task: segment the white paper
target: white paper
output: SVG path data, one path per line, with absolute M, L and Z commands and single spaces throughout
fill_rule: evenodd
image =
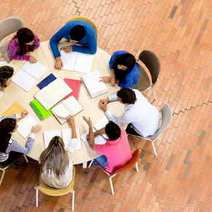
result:
M 36 81 L 36 80 L 25 72 L 23 71 L 19 71 L 12 77 L 12 81 L 22 88 L 26 91 L 28 92 L 34 85 L 35 87 Z
M 32 63 L 28 62 L 24 64 L 22 68 L 22 70 L 23 70 L 33 77 L 34 78 L 39 80 L 39 79 L 43 77 L 46 72 L 47 68 L 42 64 L 38 62 L 36 63 Z
M 31 115 L 27 115 L 26 117 L 22 119 L 18 122 L 18 126 L 17 130 L 20 134 L 21 135 L 25 138 L 27 138 L 31 132 L 32 127 L 37 125 L 39 121 L 38 120 L 37 118 Z
M 103 134 L 103 136 L 101 135 L 95 137 L 95 142 L 94 140 L 95 144 L 101 145 L 105 144 L 107 140 L 106 141 L 106 136 L 105 138 Z
M 70 128 L 64 128 L 64 130 L 63 128 L 61 132 L 63 140 L 65 148 L 66 150 L 69 146 L 69 144 L 71 140 L 72 133 Z
M 52 107 L 66 96 L 72 92 L 72 90 L 62 79 L 58 78 L 55 80 L 47 86 L 45 87 L 36 94 L 35 97 L 46 109 L 50 109 Z
M 72 53 L 74 52 L 67 53 L 63 51 L 61 51 L 61 57 L 63 64 L 63 69 L 70 70 L 70 71 L 74 71 L 75 64 L 76 62 L 76 58 L 75 54 Z
M 44 131 L 43 134 L 44 140 L 44 144 L 45 148 L 47 148 L 49 144 L 53 137 L 58 136 L 62 137 L 61 136 L 61 130 L 50 130 L 48 131 Z
M 94 98 L 95 97 L 103 94 L 107 92 L 107 87 L 105 83 L 101 81 L 100 82 L 100 77 L 98 72 L 92 72 L 94 73 L 90 73 L 82 77 L 83 80 L 88 91 L 90 95 L 90 96 Z
M 105 116 L 96 123 L 94 125 L 95 130 L 99 130 L 105 127 L 105 125 L 109 122 L 107 118 Z
M 79 139 L 71 139 L 71 140 L 68 145 L 67 151 L 74 152 L 76 150 L 80 150 L 81 148 L 81 140 Z

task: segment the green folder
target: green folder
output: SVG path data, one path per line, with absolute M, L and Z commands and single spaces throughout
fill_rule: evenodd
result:
M 52 116 L 52 112 L 51 111 L 46 109 L 38 100 L 35 99 L 30 102 L 30 106 L 31 106 L 33 110 L 36 114 L 40 120 L 42 120 L 46 119 L 51 116 Z

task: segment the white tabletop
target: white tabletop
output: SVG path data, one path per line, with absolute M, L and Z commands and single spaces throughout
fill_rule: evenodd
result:
M 98 108 L 98 103 L 99 99 L 103 97 L 101 96 L 92 99 L 89 95 L 83 83 L 81 83 L 80 93 L 79 98 L 79 102 L 83 107 L 83 111 L 75 116 L 76 122 L 77 127 L 79 127 L 79 134 L 85 133 L 87 129 L 86 125 L 82 119 L 82 116 L 90 116 L 93 122 L 95 123 L 100 120 L 104 117 L 104 113 Z M 28 92 L 26 92 L 15 84 L 11 83 L 5 90 L 3 95 L 0 100 L 0 112 L 4 111 L 11 105 L 16 101 L 20 103 L 31 114 L 35 114 L 28 103 L 33 99 L 33 95 L 39 90 L 36 86 Z M 48 46 L 48 41 L 41 43 L 41 47 L 32 54 L 42 63 L 48 67 L 48 72 L 53 73 L 57 76 L 62 78 L 66 77 L 74 79 L 80 79 L 82 73 L 65 70 L 61 70 L 59 71 L 54 69 L 54 61 Z M 68 126 L 65 123 L 62 127 L 53 115 L 51 117 L 40 122 L 42 128 L 41 132 L 36 134 L 36 140 L 31 151 L 28 156 L 38 161 L 41 153 L 44 149 L 43 131 L 47 130 L 60 129 Z M 97 156 L 96 152 L 92 150 L 89 146 L 87 142 L 82 142 L 81 149 L 75 151 L 71 153 L 71 157 L 74 164 L 79 164 L 84 163 L 93 159 Z M 108 63 L 110 58 L 110 55 L 99 47 L 95 56 L 93 64 L 92 71 L 98 70 L 102 75 L 109 75 Z M 110 109 L 117 114 L 120 114 L 122 110 L 121 104 L 117 103 L 113 103 L 113 107 Z M 11 64 L 15 69 L 17 71 L 23 65 L 24 61 L 12 61 Z M 14 133 L 14 137 L 21 145 L 25 145 L 25 141 L 18 133 Z M 108 92 L 104 96 L 108 95 L 114 92 L 119 88 L 108 85 Z

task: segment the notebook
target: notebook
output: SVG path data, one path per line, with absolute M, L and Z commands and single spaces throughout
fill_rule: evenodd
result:
M 84 83 L 86 88 L 87 88 L 88 92 L 92 98 L 99 96 L 107 92 L 107 87 L 105 83 L 101 81 L 100 82 L 100 77 L 99 72 L 91 72 L 93 73 L 86 74 L 86 75 L 82 77 L 82 79 Z
M 37 118 L 31 115 L 28 115 L 22 119 L 18 122 L 18 126 L 17 130 L 20 135 L 25 138 L 27 138 L 31 132 L 32 127 L 37 125 L 39 123 Z
M 72 93 L 71 94 L 66 97 L 68 97 L 72 95 L 73 96 L 77 99 L 78 99 L 80 90 L 81 82 L 80 80 L 72 79 L 65 78 L 64 80 L 67 85 L 72 89 Z
M 2 113 L 1 115 L 6 116 L 10 116 L 16 114 L 20 114 L 25 111 L 26 111 L 22 105 L 18 102 L 14 102 L 13 104 L 9 106 L 7 110 Z
M 73 116 L 82 111 L 82 107 L 79 103 L 74 96 L 71 96 L 66 99 L 65 99 L 52 108 L 52 112 L 61 124 L 64 124 L 66 120 L 69 116 Z
M 52 74 L 50 74 L 40 82 L 37 84 L 37 86 L 40 90 L 41 89 L 45 87 L 53 81 L 56 80 L 56 76 Z
M 38 80 L 43 77 L 43 76 L 46 72 L 46 67 L 42 64 L 38 62 L 32 64 L 28 62 L 22 66 L 21 70 L 20 70 L 13 76 L 12 81 L 18 85 L 18 86 L 22 88 L 26 91 L 28 92 L 31 88 L 35 86 L 37 80 Z
M 72 152 L 76 150 L 82 149 L 81 148 L 81 141 L 79 139 L 76 141 L 71 139 L 71 129 L 69 128 L 63 128 L 65 129 L 53 130 L 45 131 L 43 132 L 44 144 L 45 148 L 47 148 L 51 140 L 54 136 L 58 136 L 62 137 L 65 147 L 66 150 Z
M 94 55 L 86 54 L 85 53 L 73 52 L 67 53 L 63 51 L 61 51 L 61 57 L 63 64 L 63 69 L 65 69 L 78 72 L 84 73 L 88 73 L 91 71 L 94 58 Z
M 64 81 L 64 80 L 58 78 L 52 82 L 38 92 L 35 96 L 35 97 L 47 110 L 51 108 L 65 97 L 72 92 L 72 90 Z
M 42 120 L 49 118 L 51 115 L 52 117 L 52 115 L 51 111 L 46 109 L 42 106 L 38 100 L 34 99 L 30 102 L 30 105 L 33 110 L 39 119 Z

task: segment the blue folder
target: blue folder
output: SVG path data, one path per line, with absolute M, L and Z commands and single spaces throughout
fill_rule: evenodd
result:
M 38 88 L 41 89 L 45 87 L 57 78 L 54 76 L 56 75 L 50 74 L 39 83 L 37 85 Z

